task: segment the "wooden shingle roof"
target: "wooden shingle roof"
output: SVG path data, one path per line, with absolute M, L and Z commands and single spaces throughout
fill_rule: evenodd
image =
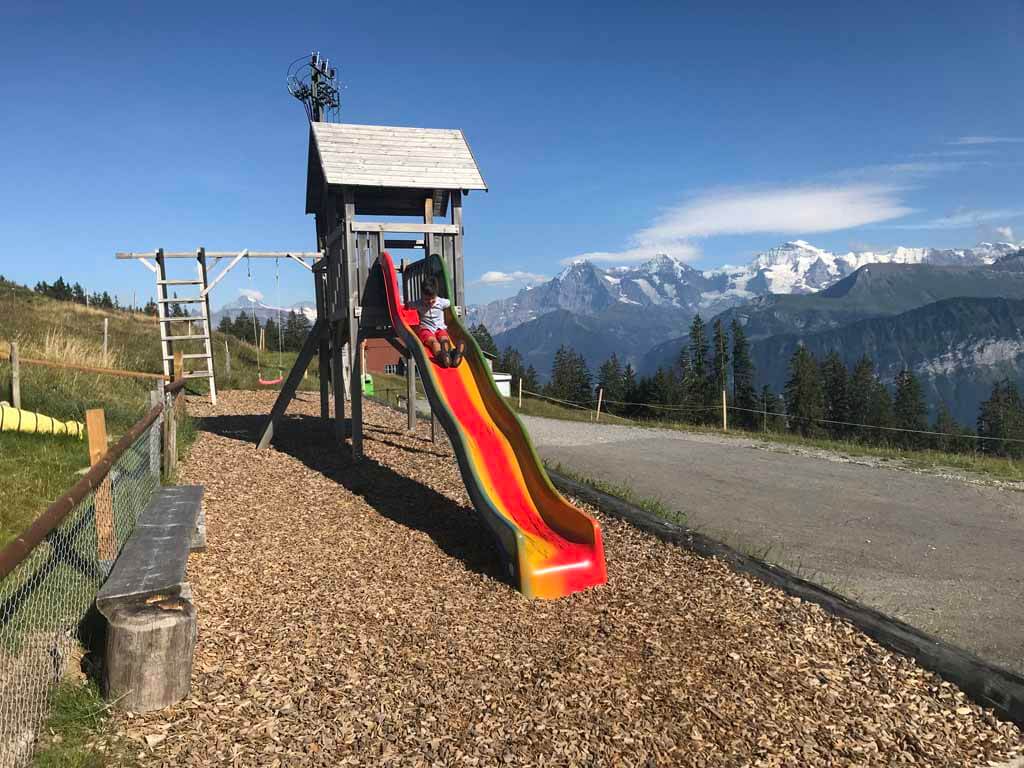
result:
M 462 131 L 457 129 L 432 129 L 315 122 L 311 124 L 312 137 L 324 181 L 330 185 L 448 190 L 487 189 Z

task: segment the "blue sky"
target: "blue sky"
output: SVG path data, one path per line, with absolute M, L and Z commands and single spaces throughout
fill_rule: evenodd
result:
M 5 3 L 0 31 L 0 231 L 0 273 L 26 283 L 63 276 L 129 298 L 152 293 L 149 271 L 111 258 L 122 249 L 312 249 L 313 221 L 303 213 L 307 131 L 301 107 L 284 90 L 287 63 L 315 48 L 336 62 L 344 86 L 341 118 L 347 122 L 463 128 L 491 190 L 466 199 L 466 269 L 473 301 L 511 294 L 530 276 L 551 276 L 564 260 L 587 254 L 608 264 L 641 259 L 660 249 L 704 267 L 741 262 L 783 240 L 801 238 L 835 250 L 916 246 L 967 246 L 983 239 L 1024 239 L 1024 0 L 993 0 L 984 3 L 722 4 L 564 2 L 497 4 L 331 3 L 315 14 L 285 4 Z M 308 272 L 282 264 L 281 301 L 288 304 L 311 295 Z M 251 286 L 276 303 L 272 263 L 255 268 Z M 251 285 L 242 269 L 217 290 L 222 304 Z

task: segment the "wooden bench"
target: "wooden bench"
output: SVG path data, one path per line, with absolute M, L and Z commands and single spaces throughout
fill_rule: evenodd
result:
M 189 692 L 196 633 L 196 616 L 186 575 L 189 552 L 205 548 L 205 527 L 202 512 L 202 486 L 168 486 L 160 488 L 139 518 L 135 528 L 96 598 L 97 609 L 107 622 L 104 673 L 105 695 L 123 709 L 134 712 L 145 712 L 163 708 L 183 699 Z

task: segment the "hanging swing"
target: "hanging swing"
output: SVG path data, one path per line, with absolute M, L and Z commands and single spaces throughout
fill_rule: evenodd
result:
M 257 328 L 255 306 L 253 310 L 253 328 L 257 351 L 257 358 L 258 384 L 264 386 L 272 386 L 281 384 L 284 379 L 281 364 L 283 353 L 281 319 L 279 265 L 275 258 L 275 278 L 277 297 L 277 309 L 278 323 L 277 327 L 278 347 L 278 377 L 271 379 L 265 379 L 263 375 L 260 351 L 263 345 L 260 338 Z M 251 268 L 248 275 L 251 282 Z M 247 259 L 247 268 L 249 263 Z

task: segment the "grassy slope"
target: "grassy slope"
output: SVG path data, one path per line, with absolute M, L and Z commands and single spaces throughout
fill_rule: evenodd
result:
M 108 366 L 131 370 L 157 372 L 161 370 L 158 324 L 154 319 L 137 314 L 94 309 L 41 297 L 26 289 L 2 283 L 0 287 L 0 351 L 7 354 L 9 341 L 16 340 L 22 356 L 89 365 L 103 365 L 102 342 L 104 316 L 109 318 Z M 0 433 L 0 523 L 0 546 L 45 509 L 48 504 L 79 479 L 77 472 L 89 466 L 86 443 L 77 439 L 8 433 Z M 152 381 L 45 368 L 26 364 L 21 367 L 22 407 L 63 419 L 84 420 L 85 409 L 104 408 L 109 435 L 116 440 L 147 410 Z M 257 388 L 256 348 L 216 333 L 214 340 L 215 366 L 220 388 Z M 276 376 L 279 364 L 286 374 L 296 354 L 287 352 L 281 359 L 273 352 L 264 357 L 264 376 Z M 10 364 L 0 360 L 0 399 L 10 400 Z M 230 347 L 232 376 L 224 375 L 225 339 Z M 206 380 L 194 380 L 189 383 L 189 392 L 206 392 Z M 312 371 L 301 387 L 316 389 L 317 380 Z M 182 349 L 187 352 L 198 351 L 195 341 Z M 188 424 L 180 448 L 188 446 Z M 203 361 L 189 361 L 199 368 Z

